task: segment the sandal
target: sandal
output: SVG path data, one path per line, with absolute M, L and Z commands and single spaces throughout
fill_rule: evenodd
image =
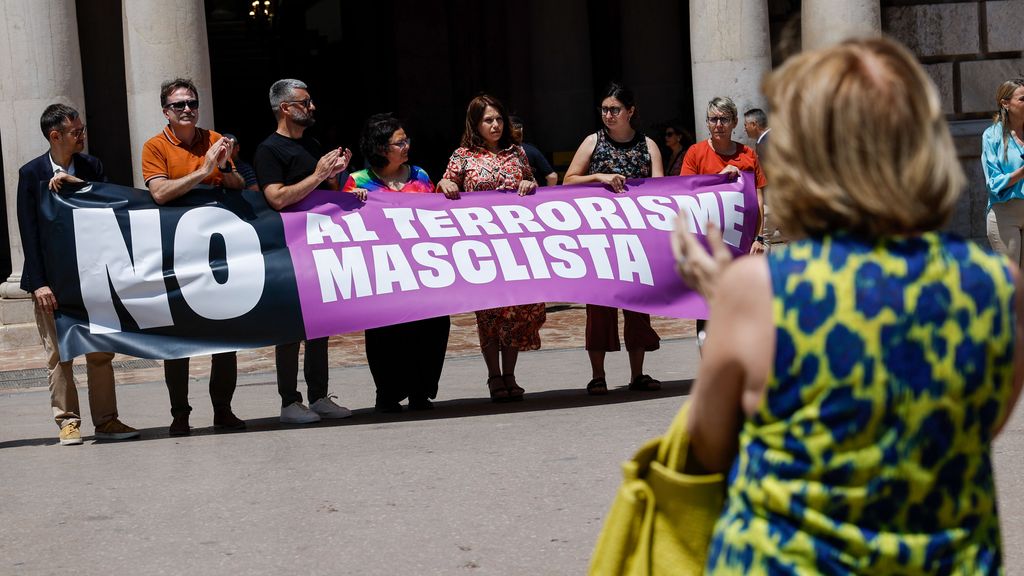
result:
M 634 391 L 656 391 L 661 389 L 660 381 L 654 379 L 648 375 L 642 374 L 631 381 L 628 386 L 628 389 Z
M 492 402 L 498 403 L 509 402 L 509 393 L 502 376 L 492 376 L 487 378 L 487 384 Z
M 607 383 L 604 377 L 592 379 L 586 386 L 586 390 L 589 395 L 607 395 L 608 393 Z
M 507 389 L 508 395 L 510 401 L 517 401 L 522 400 L 525 393 L 525 390 L 517 384 L 515 376 L 512 374 L 506 374 L 503 378 Z

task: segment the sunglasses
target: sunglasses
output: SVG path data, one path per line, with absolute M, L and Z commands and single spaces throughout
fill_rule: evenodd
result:
M 165 108 L 171 108 L 177 112 L 181 112 L 187 107 L 192 110 L 197 110 L 199 107 L 199 99 L 191 99 L 175 102 L 166 103 Z

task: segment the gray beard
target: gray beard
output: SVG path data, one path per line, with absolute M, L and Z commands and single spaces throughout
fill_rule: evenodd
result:
M 316 121 L 314 117 L 310 113 L 301 117 L 295 118 L 294 121 L 297 125 L 302 126 L 307 128 L 314 125 Z

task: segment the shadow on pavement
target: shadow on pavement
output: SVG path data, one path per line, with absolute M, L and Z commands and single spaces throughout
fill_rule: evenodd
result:
M 212 426 L 193 426 L 191 436 L 173 437 L 181 441 L 194 436 L 229 434 L 241 434 L 293 429 L 358 426 L 411 421 L 436 420 L 473 417 L 512 413 L 520 413 L 578 408 L 634 402 L 687 395 L 690 391 L 693 380 L 662 381 L 662 389 L 654 392 L 630 392 L 625 385 L 608 389 L 610 394 L 603 396 L 589 396 L 583 388 L 549 390 L 531 393 L 528 389 L 523 402 L 493 403 L 487 397 L 459 398 L 434 402 L 435 409 L 424 411 L 405 411 L 393 414 L 380 414 L 369 408 L 354 410 L 351 418 L 339 420 L 324 420 L 316 424 L 299 425 L 281 424 L 276 416 L 260 418 L 246 419 L 247 429 L 240 431 L 215 431 Z M 8 448 L 55 445 L 59 442 L 54 436 L 43 438 L 31 438 L 0 442 L 0 449 Z M 132 442 L 168 438 L 167 427 L 162 427 L 140 429 L 141 438 L 124 441 Z M 85 435 L 86 443 L 117 443 L 122 441 L 95 440 Z

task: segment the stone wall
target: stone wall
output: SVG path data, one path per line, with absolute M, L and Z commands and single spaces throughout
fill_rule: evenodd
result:
M 1024 33 L 1024 3 L 1019 0 L 982 0 L 963 2 L 899 0 L 884 0 L 882 19 L 883 32 L 907 45 L 919 58 L 938 87 L 969 183 L 949 227 L 956 232 L 987 244 L 985 229 L 987 193 L 980 163 L 980 135 L 989 124 L 995 105 L 994 99 L 997 86 L 1008 78 L 1024 76 Z

